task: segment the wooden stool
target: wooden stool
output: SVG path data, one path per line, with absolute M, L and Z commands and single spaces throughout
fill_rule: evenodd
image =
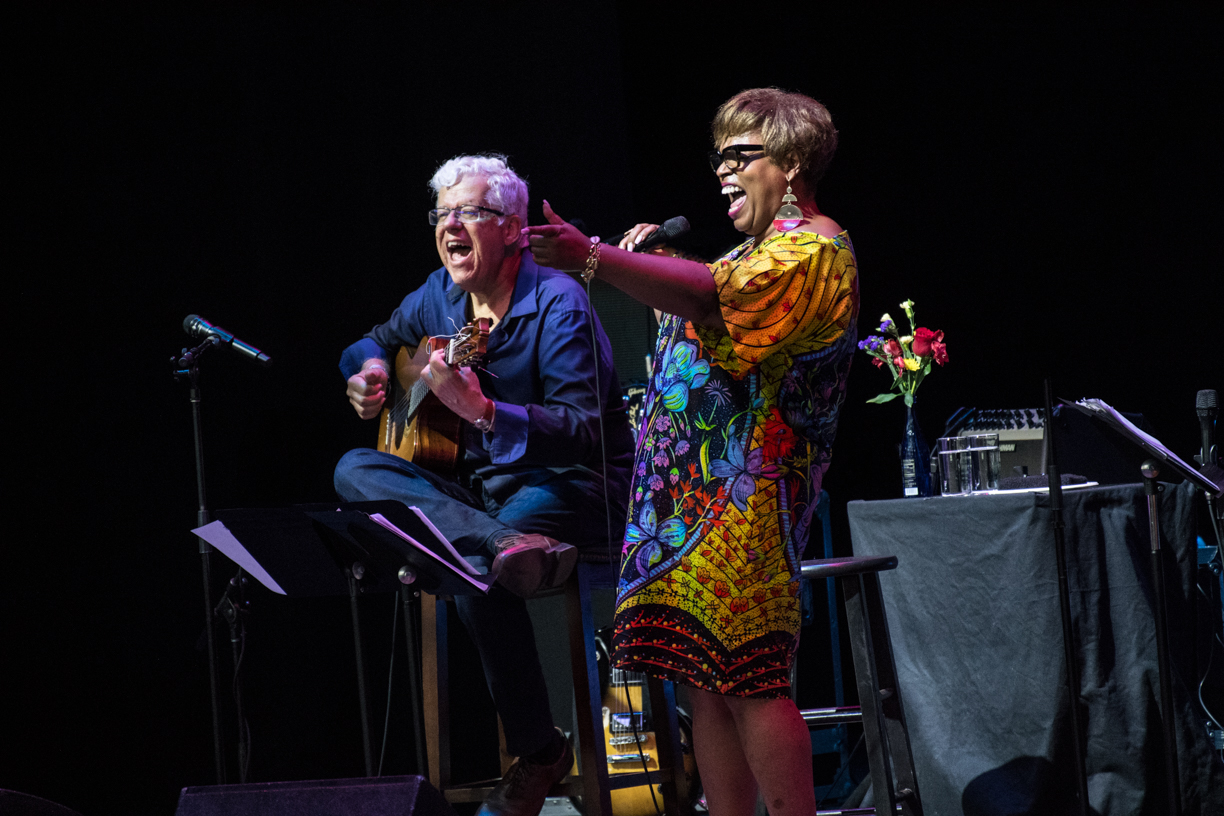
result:
M 877 556 L 803 561 L 801 574 L 804 579 L 838 578 L 842 585 L 860 702 L 859 707 L 802 710 L 802 714 L 809 727 L 840 723 L 861 722 L 863 727 L 876 814 L 891 814 L 899 812 L 905 816 L 922 816 L 922 810 L 885 612 L 881 599 L 878 572 L 897 567 L 896 556 Z
M 652 784 L 662 785 L 664 813 L 683 816 L 691 812 L 672 683 L 650 679 L 647 684 L 659 757 L 658 770 L 610 775 L 604 736 L 603 709 L 597 663 L 591 590 L 615 587 L 616 577 L 605 553 L 580 552 L 578 563 L 564 586 L 568 634 L 574 683 L 579 774 L 568 777 L 549 791 L 552 796 L 583 796 L 585 816 L 612 816 L 610 790 Z M 447 654 L 448 617 L 445 597 L 422 595 L 422 648 L 423 700 L 429 781 L 453 803 L 483 801 L 499 780 L 489 780 L 473 783 L 454 783 L 450 773 L 449 676 Z M 511 761 L 503 754 L 503 774 Z

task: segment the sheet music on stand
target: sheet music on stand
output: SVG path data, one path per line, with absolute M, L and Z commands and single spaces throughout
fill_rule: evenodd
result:
M 1187 463 L 1152 436 L 1141 430 L 1120 413 L 1100 399 L 1085 399 L 1075 402 L 1059 399 L 1060 403 L 1080 411 L 1098 420 L 1141 447 L 1149 454 L 1158 460 L 1171 466 L 1177 473 L 1203 490 L 1217 497 L 1224 495 L 1224 480 L 1214 479 Z
M 219 510 L 217 520 L 193 531 L 275 593 L 286 595 L 340 595 L 349 592 L 343 570 L 356 562 L 363 565 L 365 591 L 383 591 L 399 586 L 404 568 L 411 570 L 416 586 L 433 594 L 486 594 L 494 580 L 467 562 L 419 509 L 394 501 L 310 504 L 276 508 Z

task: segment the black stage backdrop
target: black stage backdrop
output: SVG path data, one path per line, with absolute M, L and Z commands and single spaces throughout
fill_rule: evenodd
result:
M 88 815 L 171 813 L 179 787 L 214 782 L 202 626 L 190 414 L 185 387 L 172 381 L 168 359 L 187 343 L 179 324 L 197 312 L 273 355 L 268 371 L 219 355 L 207 361 L 203 384 L 210 499 L 215 508 L 331 499 L 331 466 L 345 449 L 370 443 L 372 428 L 353 419 L 336 366 L 339 353 L 438 265 L 427 224 L 428 176 L 456 152 L 504 151 L 531 183 L 535 223 L 542 198 L 602 235 L 683 213 L 695 224 L 689 248 L 713 254 L 736 241 L 704 157 L 716 104 L 744 87 L 776 85 L 809 93 L 828 104 L 841 131 L 841 148 L 817 199 L 855 238 L 862 279 L 864 329 L 907 297 L 916 301 L 921 324 L 946 331 L 951 362 L 922 387 L 919 415 L 930 438 L 957 406 L 1035 407 L 1047 374 L 1062 397 L 1093 396 L 1147 416 L 1159 435 L 1186 458 L 1196 449 L 1195 390 L 1220 386 L 1220 16 L 1205 3 L 1161 7 L 942 4 L 932 8 L 715 4 L 682 15 L 655 4 L 75 3 L 15 4 L 4 11 L 12 239 L 6 240 L 10 385 L 8 529 L 4 539 L 0 786 L 57 800 Z M 251 779 L 335 778 L 362 774 L 344 601 L 283 601 L 253 592 L 248 704 L 254 744 Z M 829 478 L 840 549 L 846 549 L 845 501 L 896 497 L 902 408 L 863 404 L 888 383 L 863 357 L 854 374 Z M 385 773 L 413 771 L 401 702 Z M 370 605 L 377 640 L 390 643 L 390 602 Z M 474 689 L 473 720 L 490 713 Z

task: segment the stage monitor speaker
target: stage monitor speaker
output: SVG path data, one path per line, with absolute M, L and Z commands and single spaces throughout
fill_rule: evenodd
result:
M 0 789 L 0 813 L 4 816 L 81 816 L 78 812 L 50 801 L 31 795 Z
M 391 777 L 280 782 L 183 788 L 175 816 L 454 816 L 454 811 L 439 791 L 420 775 Z
M 644 382 L 649 375 L 646 363 L 647 356 L 654 353 L 658 327 L 652 310 L 609 284 L 596 278 L 591 282 L 590 291 L 591 302 L 607 335 L 613 352 L 614 364 L 622 386 Z

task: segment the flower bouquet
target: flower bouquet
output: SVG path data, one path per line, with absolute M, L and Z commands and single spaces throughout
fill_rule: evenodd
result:
M 865 351 L 874 358 L 873 363 L 880 368 L 887 368 L 893 375 L 892 393 L 882 393 L 868 400 L 869 403 L 884 403 L 903 396 L 907 407 L 912 407 L 916 390 L 931 370 L 932 362 L 944 365 L 948 359 L 943 332 L 916 326 L 914 316 L 912 299 L 901 304 L 910 328 L 910 334 L 900 335 L 895 323 L 887 313 L 882 316 L 877 335 L 870 335 L 858 344 L 860 349 Z

